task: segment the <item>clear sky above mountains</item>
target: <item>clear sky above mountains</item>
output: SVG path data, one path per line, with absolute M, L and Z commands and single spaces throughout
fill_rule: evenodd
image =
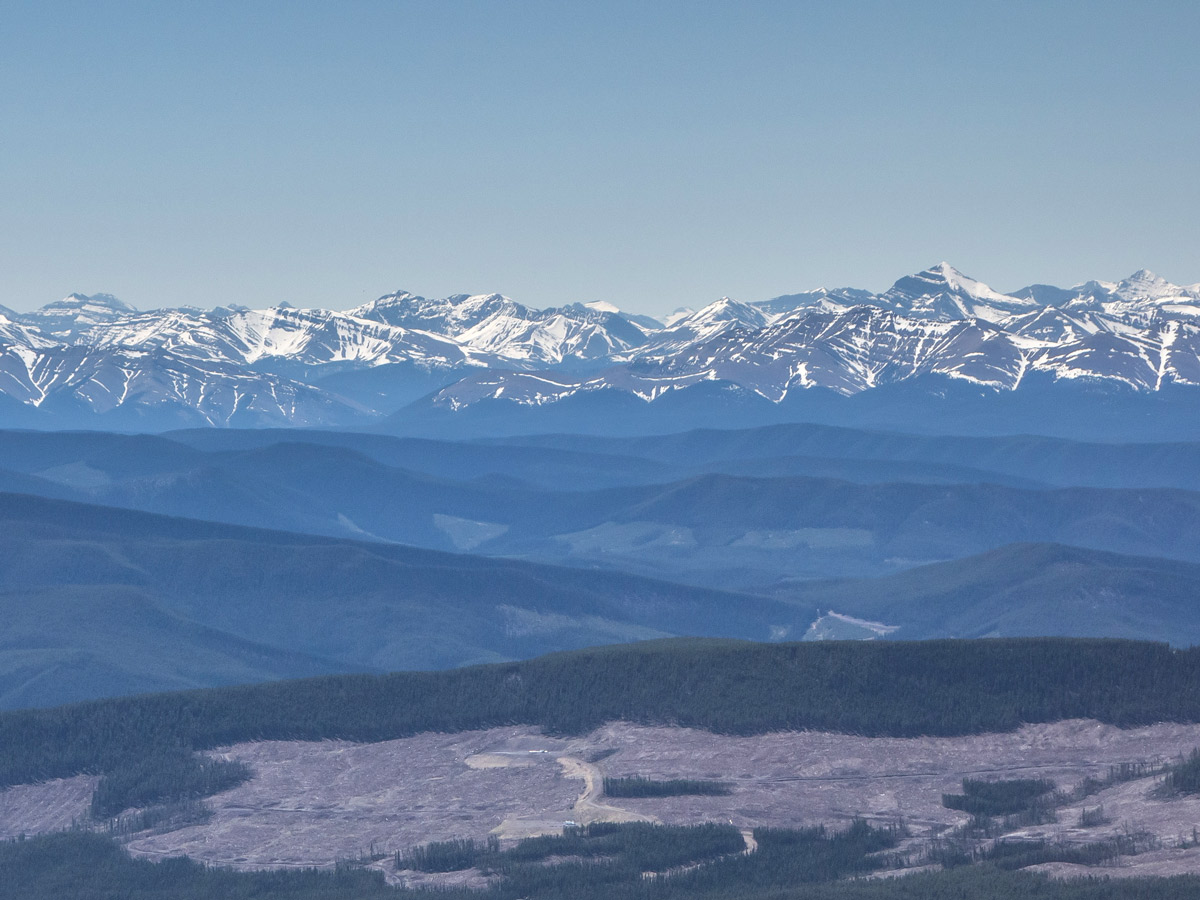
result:
M 1092 277 L 1116 280 L 1145 265 L 1178 284 L 1199 281 L 1200 137 L 1200 5 L 1192 3 L 533 3 L 18 3 L 4 3 L 0 56 L 0 303 L 24 311 L 74 291 L 109 291 L 138 306 L 291 303 L 345 308 L 400 287 L 431 296 L 497 290 L 534 306 L 600 299 L 652 314 L 729 295 L 749 300 L 825 285 L 882 289 L 898 276 L 944 258 L 1003 291 L 1035 280 L 1068 285 Z

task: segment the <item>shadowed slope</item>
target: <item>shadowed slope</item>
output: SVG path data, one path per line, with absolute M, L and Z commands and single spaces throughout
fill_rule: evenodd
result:
M 440 668 L 475 661 L 523 658 L 550 650 L 679 634 L 701 634 L 757 638 L 800 633 L 813 615 L 773 600 L 680 586 L 636 577 L 238 527 L 26 496 L 0 494 L 0 603 L 9 610 L 0 657 L 0 670 L 12 673 L 3 687 L 17 704 L 26 695 L 44 703 L 77 698 L 80 679 L 62 666 L 103 646 L 106 672 L 116 665 L 125 674 L 100 677 L 95 694 L 197 684 L 216 684 L 321 670 L 317 662 L 295 662 L 296 653 L 333 660 L 324 671 L 352 668 Z M 173 680 L 174 667 L 197 643 L 222 655 Z M 268 646 L 277 658 L 254 671 L 241 656 L 259 652 L 245 642 Z

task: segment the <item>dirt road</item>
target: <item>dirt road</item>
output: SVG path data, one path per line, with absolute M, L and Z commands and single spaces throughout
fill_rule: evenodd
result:
M 584 791 L 579 795 L 572 809 L 574 820 L 581 825 L 593 822 L 627 822 L 634 821 L 659 822 L 656 817 L 637 813 L 614 806 L 598 802 L 598 798 L 603 797 L 603 774 L 598 767 L 577 757 L 562 756 L 555 759 L 562 766 L 565 777 L 583 779 L 585 783 Z

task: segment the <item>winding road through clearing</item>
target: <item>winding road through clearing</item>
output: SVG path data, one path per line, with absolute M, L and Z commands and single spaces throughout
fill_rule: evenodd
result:
M 606 804 L 598 801 L 603 795 L 603 772 L 597 767 L 576 756 L 559 756 L 554 759 L 562 768 L 564 777 L 582 779 L 586 785 L 570 809 L 559 812 L 547 811 L 531 815 L 515 816 L 504 819 L 491 833 L 508 840 L 515 840 L 547 834 L 561 834 L 566 821 L 584 825 L 594 822 L 631 822 L 638 821 L 659 823 L 657 818 Z
M 563 768 L 565 777 L 582 778 L 585 782 L 585 788 L 573 805 L 573 812 L 579 825 L 597 821 L 612 822 L 641 821 L 659 823 L 656 817 L 640 814 L 614 806 L 597 802 L 598 798 L 603 796 L 603 774 L 599 768 L 577 757 L 563 756 L 555 759 Z M 745 844 L 744 854 L 751 854 L 759 848 L 751 828 L 744 828 L 739 830 Z
M 574 820 L 580 824 L 587 824 L 591 822 L 625 822 L 634 821 L 659 822 L 657 818 L 598 802 L 598 798 L 603 795 L 603 774 L 598 767 L 577 757 L 562 756 L 555 759 L 562 766 L 565 777 L 583 779 L 585 783 L 584 791 L 579 795 L 572 809 Z

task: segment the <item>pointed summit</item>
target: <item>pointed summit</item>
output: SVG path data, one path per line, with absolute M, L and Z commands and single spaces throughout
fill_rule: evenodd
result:
M 1118 286 L 1142 290 L 1160 291 L 1164 289 L 1172 289 L 1176 287 L 1165 279 L 1148 269 L 1142 268 L 1120 282 Z
M 692 327 L 719 326 L 730 324 L 737 324 L 753 328 L 760 328 L 766 325 L 767 319 L 763 313 L 754 307 L 726 296 L 694 313 L 686 320 L 686 324 Z
M 1156 300 L 1185 294 L 1185 289 L 1175 285 L 1144 267 L 1118 283 L 1112 291 L 1113 295 L 1127 302 L 1142 300 Z
M 671 352 L 693 343 L 738 330 L 753 332 L 763 328 L 768 324 L 768 318 L 762 311 L 751 305 L 726 297 L 722 298 L 696 311 L 683 314 L 682 310 L 668 318 L 666 328 L 653 338 L 652 344 L 661 351 Z
M 988 285 L 967 276 L 948 262 L 943 261 L 916 274 L 899 279 L 891 290 L 914 297 L 927 296 L 938 292 L 947 291 L 978 299 L 1012 299 L 991 289 Z
M 889 308 L 917 317 L 947 320 L 975 317 L 995 322 L 1014 313 L 1027 311 L 1037 305 L 1033 301 L 999 293 L 984 283 L 967 276 L 947 262 L 943 261 L 919 273 L 901 278 L 881 298 Z

